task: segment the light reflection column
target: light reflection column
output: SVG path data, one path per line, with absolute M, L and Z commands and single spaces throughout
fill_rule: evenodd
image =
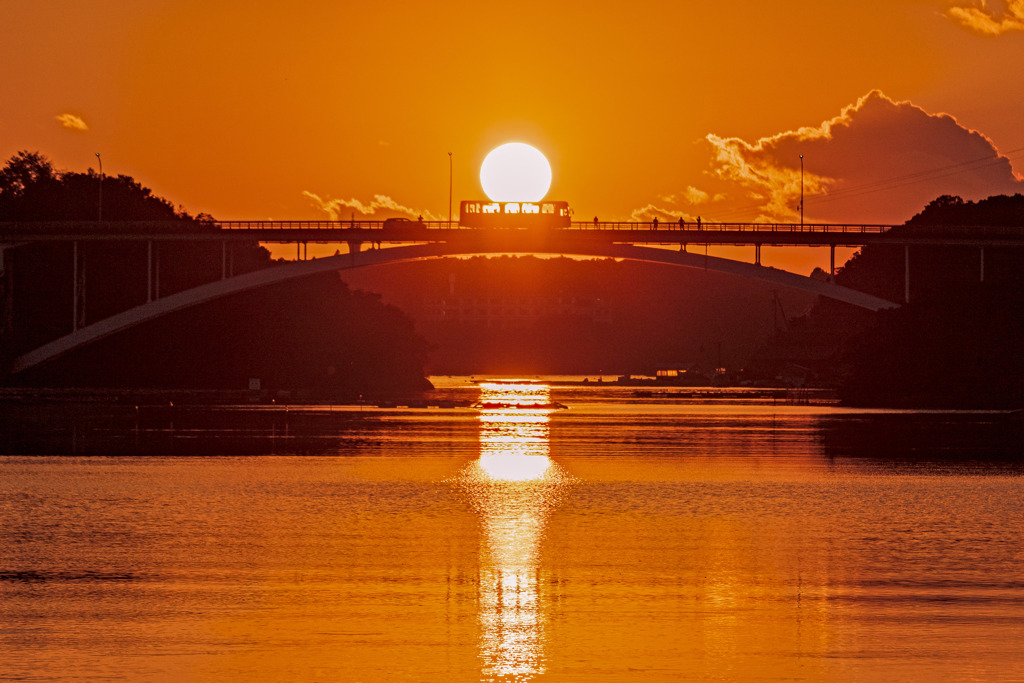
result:
M 545 608 L 541 591 L 540 548 L 548 515 L 562 497 L 570 478 L 549 456 L 549 388 L 545 384 L 481 384 L 480 457 L 462 472 L 461 482 L 481 517 L 483 533 L 481 546 L 479 595 L 480 647 L 483 674 L 488 677 L 507 677 L 523 680 L 544 671 L 544 632 Z

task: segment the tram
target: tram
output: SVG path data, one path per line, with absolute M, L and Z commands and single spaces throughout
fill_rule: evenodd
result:
M 496 202 L 477 200 L 469 200 L 460 202 L 459 227 L 480 228 L 528 228 L 546 229 L 570 227 L 572 213 L 567 201 L 517 202 Z

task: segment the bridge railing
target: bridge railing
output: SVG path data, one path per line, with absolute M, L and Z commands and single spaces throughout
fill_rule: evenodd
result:
M 210 238 L 219 230 L 230 231 L 241 237 L 240 233 L 305 231 L 346 232 L 380 231 L 397 236 L 414 237 L 423 231 L 434 232 L 484 233 L 519 230 L 524 228 L 473 228 L 460 226 L 457 221 L 390 220 L 290 220 L 110 221 L 0 222 L 0 241 L 11 240 L 96 238 L 107 239 L 129 238 L 144 239 L 151 235 Z M 876 224 L 842 223 L 831 224 L 815 223 L 796 224 L 790 223 L 684 222 L 600 221 L 574 221 L 569 226 L 555 229 L 575 233 L 644 232 L 643 239 L 651 238 L 651 233 L 709 233 L 713 238 L 722 233 L 797 235 L 880 235 L 900 226 Z M 901 238 L 970 239 L 1024 241 L 1024 226 L 915 225 L 896 231 Z M 300 239 L 312 239 L 305 235 Z
M 561 230 L 592 231 L 682 231 L 778 232 L 845 233 L 881 233 L 891 229 L 892 225 L 870 224 L 819 224 L 712 222 L 675 222 L 661 221 L 656 224 L 652 221 L 575 221 Z M 457 220 L 447 221 L 330 220 L 234 220 L 230 221 L 215 221 L 210 224 L 226 230 L 373 230 L 388 228 L 403 229 L 424 227 L 433 230 L 487 230 L 460 226 Z
M 574 221 L 570 229 L 580 230 L 669 231 L 698 231 L 761 232 L 864 233 L 882 233 L 891 229 L 893 225 L 871 224 L 820 224 L 709 222 L 686 221 L 681 223 L 677 221 L 642 222 Z

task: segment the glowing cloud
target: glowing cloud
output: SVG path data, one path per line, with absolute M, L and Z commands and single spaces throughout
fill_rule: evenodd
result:
M 961 24 L 978 32 L 989 35 L 1000 35 L 1009 31 L 1024 30 L 1024 0 L 1008 0 L 1005 12 L 1001 17 L 997 17 L 995 12 L 989 9 L 985 0 L 981 0 L 976 6 L 957 6 L 949 9 L 947 15 Z
M 349 220 L 354 213 L 359 214 L 359 218 L 377 215 L 379 211 L 384 217 L 397 216 L 417 217 L 422 216 L 424 220 L 443 220 L 427 210 L 418 210 L 404 206 L 400 204 L 388 196 L 380 194 L 375 195 L 371 202 L 365 203 L 357 199 L 323 199 L 319 196 L 311 192 L 303 191 L 303 195 L 311 200 L 314 206 L 328 215 L 331 220 Z
M 684 196 L 689 203 L 695 205 L 707 203 L 710 199 L 710 195 L 706 192 L 692 186 L 688 186 L 684 192 Z
M 1024 182 L 1014 173 L 1008 158 L 1000 155 L 992 141 L 978 132 L 968 129 L 948 114 L 931 114 L 907 101 L 894 101 L 879 91 L 872 91 L 821 125 L 784 132 L 749 143 L 741 139 L 707 135 L 712 155 L 710 175 L 727 188 L 741 189 L 750 205 L 730 207 L 731 217 L 756 215 L 756 220 L 792 221 L 799 217 L 801 188 L 801 154 L 804 158 L 803 187 L 806 219 L 876 222 L 897 222 L 907 219 L 940 194 L 954 194 L 969 199 L 1024 191 Z
M 73 130 L 82 131 L 88 130 L 88 127 L 84 120 L 78 116 L 69 113 L 64 113 L 54 118 L 65 128 Z
M 630 221 L 644 222 L 648 222 L 657 217 L 659 221 L 669 221 L 673 222 L 681 219 L 688 222 L 696 221 L 696 216 L 685 211 L 669 208 L 660 207 L 653 204 L 649 204 L 633 210 L 629 218 Z M 666 200 L 670 198 L 662 198 Z

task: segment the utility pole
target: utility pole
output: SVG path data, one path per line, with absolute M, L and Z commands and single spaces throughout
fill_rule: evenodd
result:
M 98 218 L 99 222 L 102 222 L 102 188 L 103 178 L 102 161 L 100 153 L 98 152 L 94 154 L 97 157 L 99 166 L 99 191 L 98 214 Z
M 804 220 L 804 163 L 803 161 L 804 155 L 800 153 L 801 181 L 800 208 L 800 221 L 801 231 L 803 230 Z

